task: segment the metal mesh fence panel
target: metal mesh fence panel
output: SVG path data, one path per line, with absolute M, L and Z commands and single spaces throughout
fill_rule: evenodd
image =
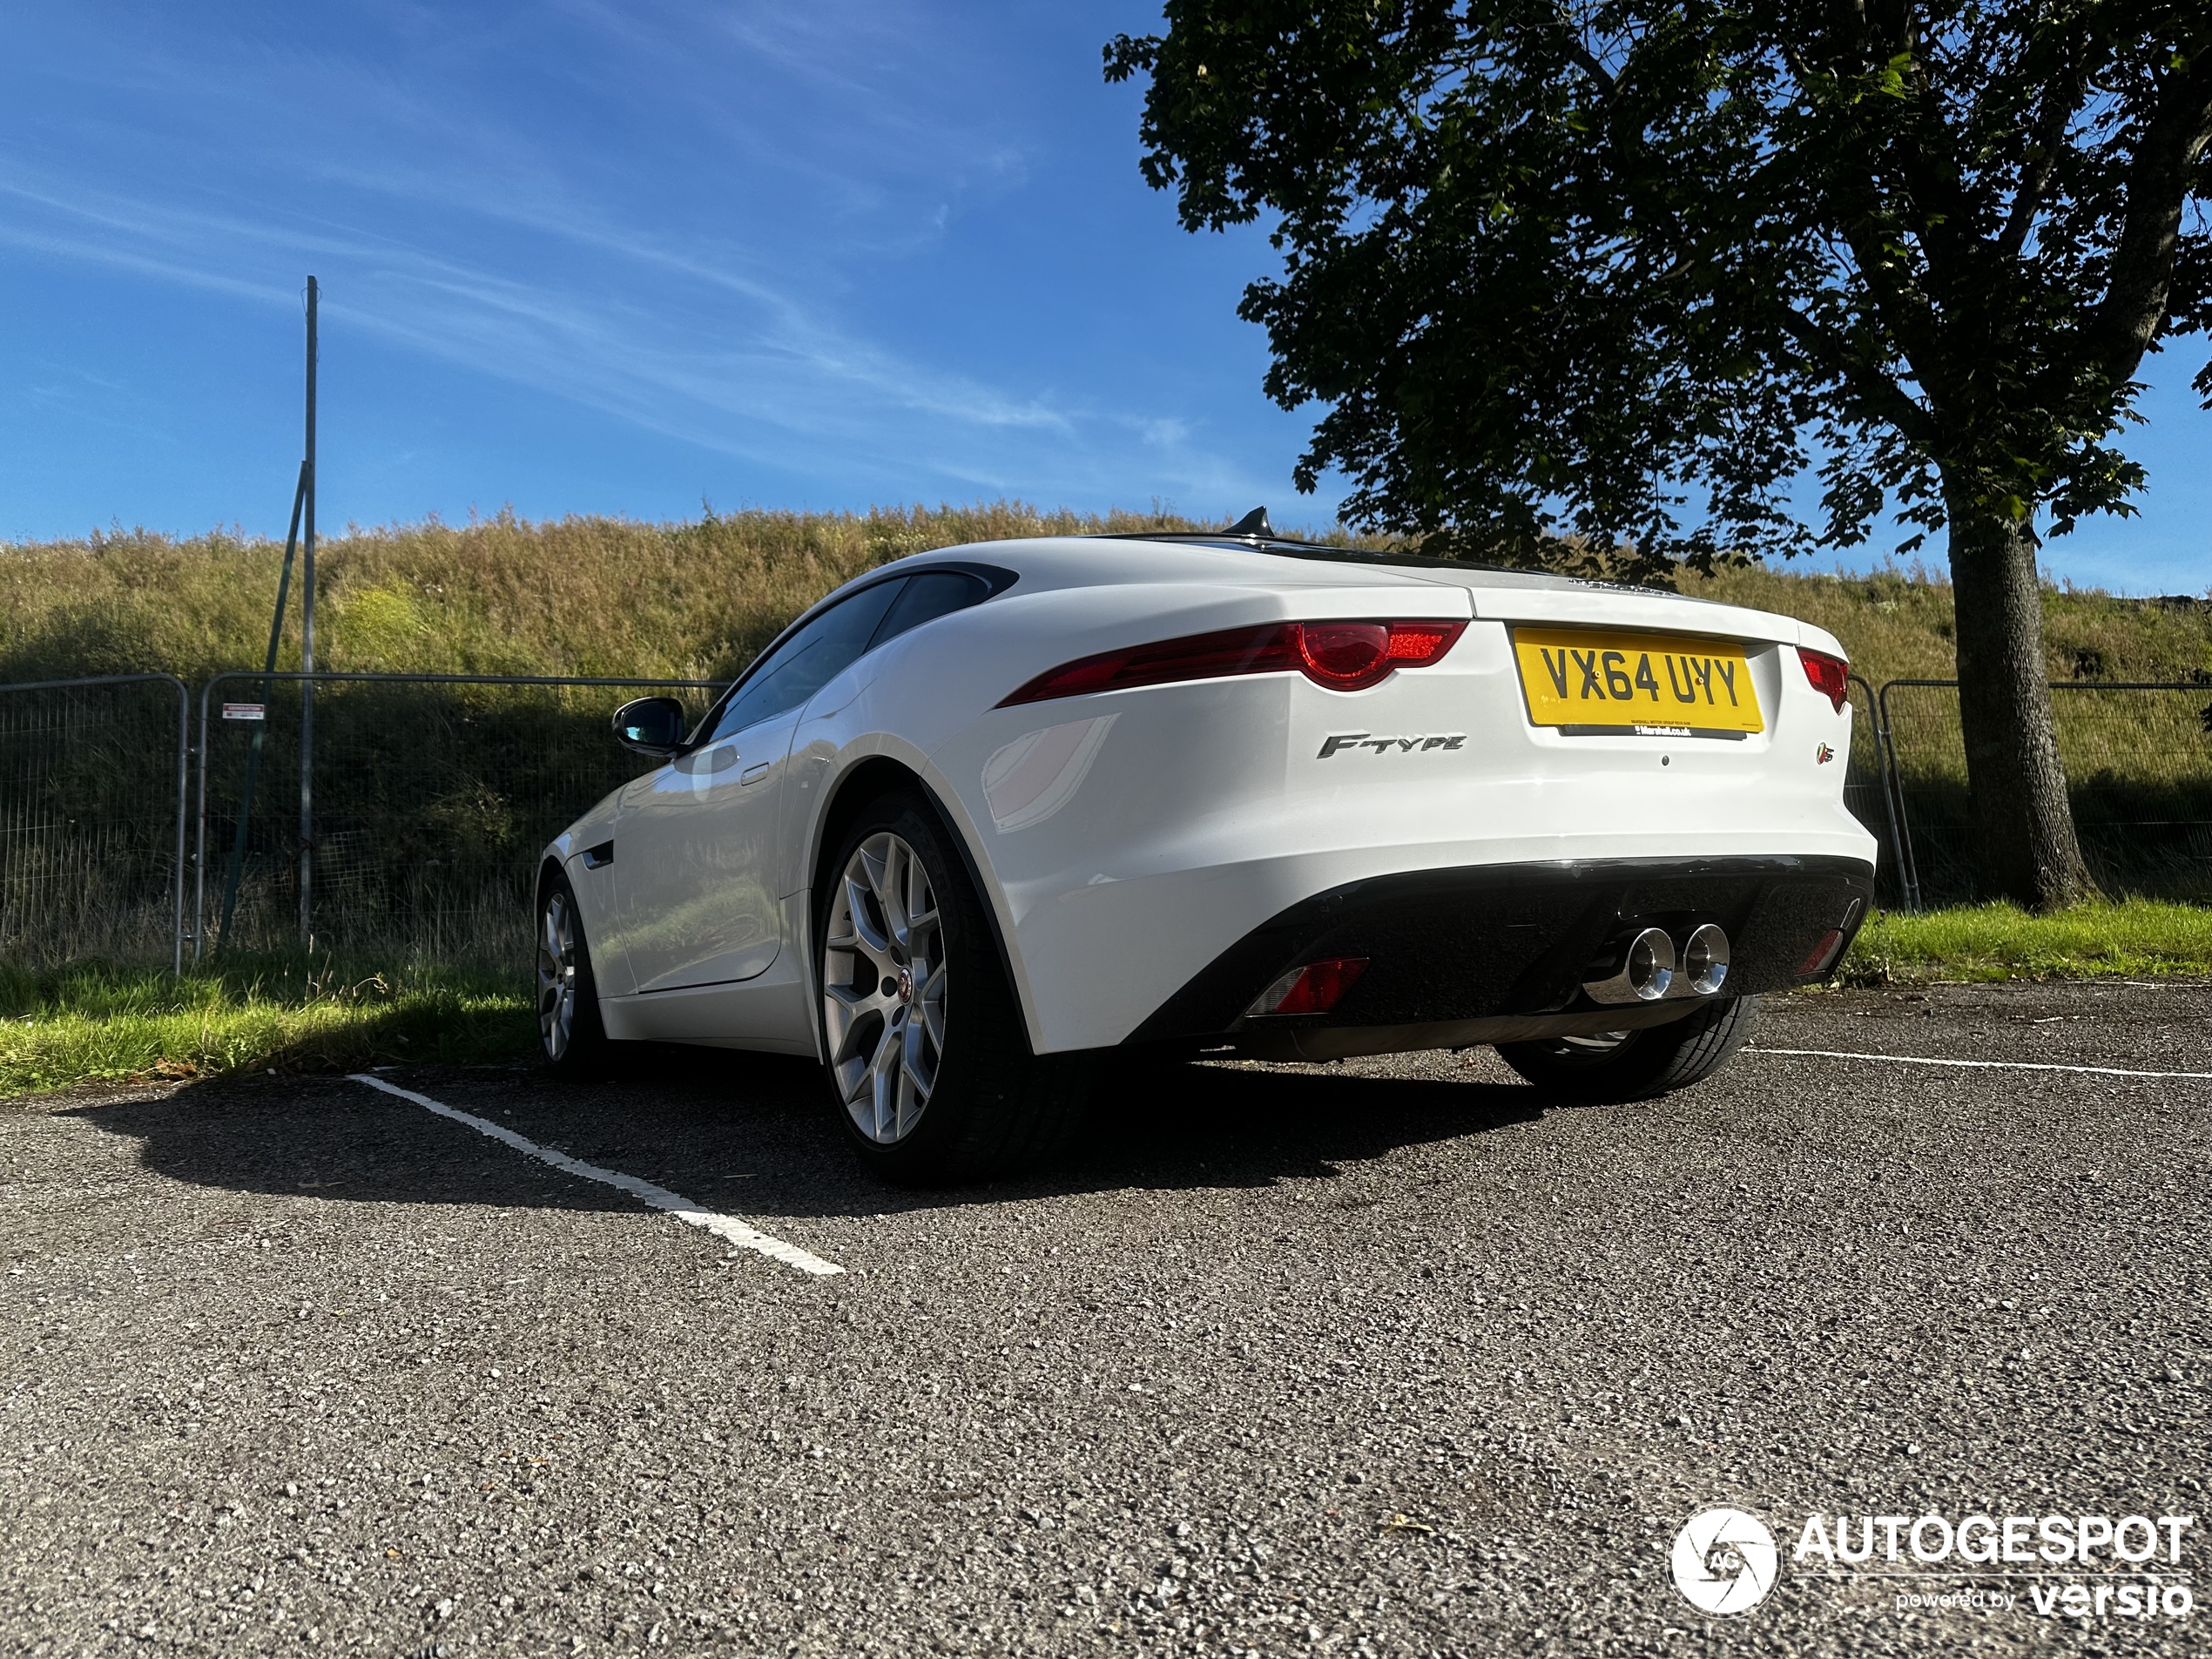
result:
M 173 958 L 181 933 L 201 955 L 217 945 L 287 948 L 300 941 L 300 677 L 222 675 L 205 687 L 200 835 L 189 887 L 184 871 L 183 685 L 161 674 L 0 687 L 0 954 L 15 961 Z M 627 697 L 665 691 L 700 714 L 718 687 L 701 683 L 470 677 L 316 675 L 313 926 L 319 946 L 516 966 L 528 957 L 527 913 L 539 849 L 570 820 L 653 764 L 612 742 L 606 715 Z M 2060 683 L 2052 686 L 2058 737 L 2085 854 L 2105 891 L 2212 902 L 2212 685 Z M 1857 717 L 1844 791 L 1846 806 L 1881 843 L 1878 884 L 1885 903 L 1956 904 L 1973 897 L 1977 861 L 1954 682 L 1895 681 L 1875 693 L 1854 676 L 1849 691 Z M 1893 777 L 1884 779 L 1884 731 Z
M 0 957 L 19 964 L 42 965 L 88 958 L 174 962 L 180 893 L 185 687 L 167 675 L 140 675 L 78 681 L 0 685 Z
M 2080 840 L 2093 874 L 2107 894 L 2212 901 L 2212 686 L 2191 683 L 2118 684 L 2060 682 L 2052 685 L 2054 718 Z M 1967 902 L 1974 896 L 1977 857 L 1955 682 L 1897 681 L 1882 688 L 1907 830 L 1924 898 L 1931 905 Z
M 539 853 L 547 841 L 600 799 L 656 764 L 616 745 L 608 725 L 611 709 L 635 695 L 678 695 L 696 720 L 718 688 L 665 681 L 599 682 L 316 676 L 314 698 L 312 899 L 313 939 L 319 948 L 388 952 L 514 968 L 529 959 L 529 914 Z M 206 948 L 280 948 L 300 942 L 300 681 L 242 674 L 220 678 L 207 687 L 199 911 Z

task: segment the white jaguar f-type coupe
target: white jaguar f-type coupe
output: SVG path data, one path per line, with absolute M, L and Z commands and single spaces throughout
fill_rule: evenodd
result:
M 1838 642 L 1800 621 L 1651 590 L 1281 539 L 1258 513 L 1230 532 L 1005 541 L 912 556 L 855 580 L 810 609 L 766 649 L 692 731 L 675 700 L 646 698 L 615 714 L 617 739 L 665 763 L 606 798 L 546 848 L 538 889 L 538 998 L 544 1054 L 559 1068 L 599 1072 L 624 1042 L 652 1040 L 813 1056 L 860 1152 L 889 1179 L 920 1183 L 988 1177 L 1051 1154 L 1114 1057 L 1231 1055 L 1297 1062 L 1489 1043 L 1520 1074 L 1558 1096 L 1622 1101 L 1688 1085 L 1723 1066 L 1747 1038 L 1757 995 L 1827 976 L 1870 906 L 1876 843 L 1841 802 L 1852 724 Z

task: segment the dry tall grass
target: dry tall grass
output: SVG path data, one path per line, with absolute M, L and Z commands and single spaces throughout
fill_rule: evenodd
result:
M 1758 566 L 1723 571 L 1706 579 L 1685 573 L 1680 585 L 1685 593 L 1796 617 L 1825 629 L 1843 642 L 1857 671 L 1875 685 L 1898 678 L 1950 678 L 1956 674 L 1953 599 L 1950 583 L 1917 565 L 1850 577 Z M 2051 679 L 2185 680 L 2212 666 L 2212 602 L 2189 597 L 2137 600 L 2062 585 L 2045 588 L 2044 602 L 2047 658 Z
M 1025 536 L 1199 527 L 1159 513 L 1079 514 L 1003 501 L 963 508 L 878 508 L 859 515 L 752 511 L 662 524 L 594 516 L 531 523 L 509 513 L 458 526 L 440 522 L 347 531 L 319 550 L 318 659 L 329 669 L 720 678 L 737 671 L 792 615 L 843 581 L 893 558 L 931 548 Z M 218 533 L 184 539 L 139 530 L 0 548 L 0 680 L 161 669 L 191 678 L 260 662 L 281 544 Z M 1683 591 L 1804 617 L 1838 635 L 1865 678 L 1946 677 L 1953 671 L 1950 584 L 1915 568 L 1848 579 L 1757 567 L 1682 580 Z M 2212 604 L 2117 599 L 2100 592 L 2055 589 L 2046 593 L 2047 636 L 2053 678 L 2183 678 L 2212 664 Z M 285 664 L 296 666 L 296 604 Z
M 1157 515 L 1046 512 L 1004 501 L 968 509 L 877 509 L 862 515 L 752 511 L 664 525 L 595 516 L 530 523 L 508 512 L 482 522 L 351 529 L 318 546 L 318 661 L 324 669 L 719 678 L 735 672 L 800 609 L 852 577 L 905 554 L 941 546 L 1026 536 L 1188 527 Z M 265 650 L 282 543 L 216 533 L 184 539 L 139 530 L 0 549 L 0 680 L 162 669 L 193 680 L 218 670 L 259 665 Z M 296 601 L 281 666 L 297 667 Z

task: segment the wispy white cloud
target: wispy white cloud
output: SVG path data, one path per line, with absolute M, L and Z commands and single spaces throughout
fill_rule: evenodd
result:
M 265 303 L 296 305 L 296 291 L 231 273 L 241 262 L 254 267 L 334 263 L 352 273 L 325 301 L 334 319 L 353 319 L 399 341 L 489 372 L 503 374 L 634 419 L 660 395 L 675 394 L 700 407 L 830 436 L 870 413 L 820 395 L 840 386 L 882 405 L 986 429 L 1014 427 L 1074 434 L 1070 415 L 1036 399 L 1012 399 L 969 380 L 919 368 L 860 338 L 759 280 L 742 278 L 645 239 L 626 241 L 607 228 L 507 212 L 494 215 L 703 283 L 749 302 L 750 313 L 714 339 L 674 338 L 660 308 L 608 293 L 589 300 L 556 284 L 520 277 L 347 225 L 272 222 L 64 188 L 18 168 L 0 169 L 0 194 L 43 212 L 57 229 L 0 219 L 0 240 L 25 249 L 97 262 Z M 783 401 L 811 388 L 812 401 Z
M 1126 390 L 1064 393 L 961 368 L 897 285 L 898 270 L 958 232 L 963 206 L 1020 190 L 1031 165 L 1026 135 L 1000 127 L 961 77 L 961 51 L 938 17 L 902 3 L 689 5 L 570 0 L 549 10 L 451 11 L 382 1 L 353 8 L 309 44 L 238 17 L 192 25 L 135 10 L 129 30 L 92 24 L 101 51 L 55 55 L 62 143 L 0 116 L 0 243 L 44 260 L 86 262 L 261 306 L 297 307 L 300 272 L 321 275 L 329 328 L 355 327 L 469 370 L 556 396 L 698 448 L 843 483 L 872 478 L 1082 498 L 1126 495 L 1123 475 L 1194 495 L 1254 492 L 1237 462 L 1200 447 L 1203 418 L 1186 409 L 1125 407 Z M 894 325 L 877 314 L 887 294 L 901 304 Z

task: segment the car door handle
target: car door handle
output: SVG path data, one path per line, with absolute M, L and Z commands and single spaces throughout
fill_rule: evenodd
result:
M 769 763 L 759 763 L 742 772 L 738 780 L 741 786 L 749 786 L 762 779 L 770 770 Z

